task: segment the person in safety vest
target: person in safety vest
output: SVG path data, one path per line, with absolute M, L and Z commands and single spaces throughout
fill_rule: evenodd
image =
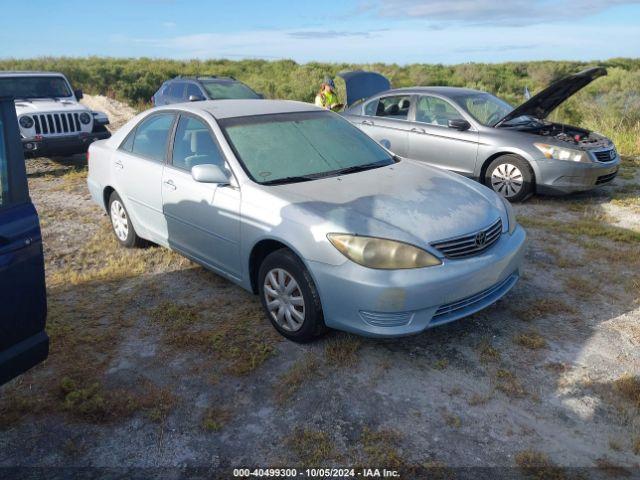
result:
M 333 80 L 329 77 L 325 77 L 323 82 L 318 93 L 315 98 L 315 105 L 324 108 L 336 111 L 340 110 L 344 104 L 339 103 L 339 99 L 337 94 L 335 92 L 335 85 Z

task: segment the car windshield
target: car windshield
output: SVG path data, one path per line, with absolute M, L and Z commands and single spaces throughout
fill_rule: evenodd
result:
M 72 94 L 65 79 L 57 76 L 21 76 L 19 77 L 8 77 L 0 78 L 0 97 L 5 96 L 12 96 L 18 99 L 51 98 L 64 97 L 70 97 Z
M 349 173 L 393 164 L 395 160 L 389 153 L 368 136 L 345 120 L 332 112 L 313 112 L 292 113 L 232 118 L 220 121 L 225 135 L 248 174 L 257 182 L 263 184 L 290 183 Z
M 457 95 L 453 98 L 458 104 L 478 122 L 485 126 L 492 126 L 515 109 L 506 102 L 494 96 L 487 93 L 470 93 Z
M 256 99 L 260 98 L 259 95 L 247 86 L 240 82 L 235 81 L 218 80 L 214 81 L 201 81 L 201 82 L 211 99 Z

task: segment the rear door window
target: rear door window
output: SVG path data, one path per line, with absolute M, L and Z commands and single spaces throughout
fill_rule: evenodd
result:
M 193 166 L 204 164 L 212 164 L 224 169 L 224 158 L 217 145 L 208 127 L 202 120 L 189 116 L 181 116 L 176 131 L 173 150 L 172 165 L 177 168 L 190 171 Z
M 376 107 L 375 116 L 396 119 L 407 120 L 411 103 L 411 97 L 408 95 L 404 95 L 400 96 L 391 96 L 380 98 Z
M 134 135 L 131 153 L 140 156 L 162 163 L 165 159 L 168 141 L 175 117 L 173 113 L 152 115 L 144 120 L 137 127 Z

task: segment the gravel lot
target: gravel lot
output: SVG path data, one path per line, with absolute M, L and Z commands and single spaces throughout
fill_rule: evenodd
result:
M 401 469 L 404 477 L 451 476 L 495 477 L 497 470 L 465 470 L 461 467 L 502 467 L 505 474 L 552 478 L 636 476 L 640 468 L 640 159 L 627 159 L 615 183 L 587 194 L 558 199 L 539 197 L 515 208 L 529 236 L 523 279 L 507 297 L 485 311 L 457 323 L 399 340 L 371 340 L 334 332 L 310 345 L 297 345 L 279 338 L 263 315 L 257 298 L 176 254 L 157 246 L 130 252 L 116 246 L 106 217 L 90 200 L 85 183 L 87 162 L 81 156 L 58 161 L 39 159 L 28 161 L 30 189 L 42 221 L 47 271 L 51 354 L 46 363 L 0 389 L 0 467 L 16 466 L 129 468 L 134 467 L 175 467 L 174 476 L 189 467 L 199 467 L 198 475 L 232 479 L 231 467 L 322 466 L 358 466 Z M 134 111 L 112 100 L 86 95 L 86 103 L 99 106 L 121 125 Z

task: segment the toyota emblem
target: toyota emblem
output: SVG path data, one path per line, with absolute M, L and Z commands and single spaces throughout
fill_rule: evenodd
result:
M 476 234 L 475 241 L 477 247 L 481 247 L 485 245 L 486 241 L 486 232 L 482 231 Z

